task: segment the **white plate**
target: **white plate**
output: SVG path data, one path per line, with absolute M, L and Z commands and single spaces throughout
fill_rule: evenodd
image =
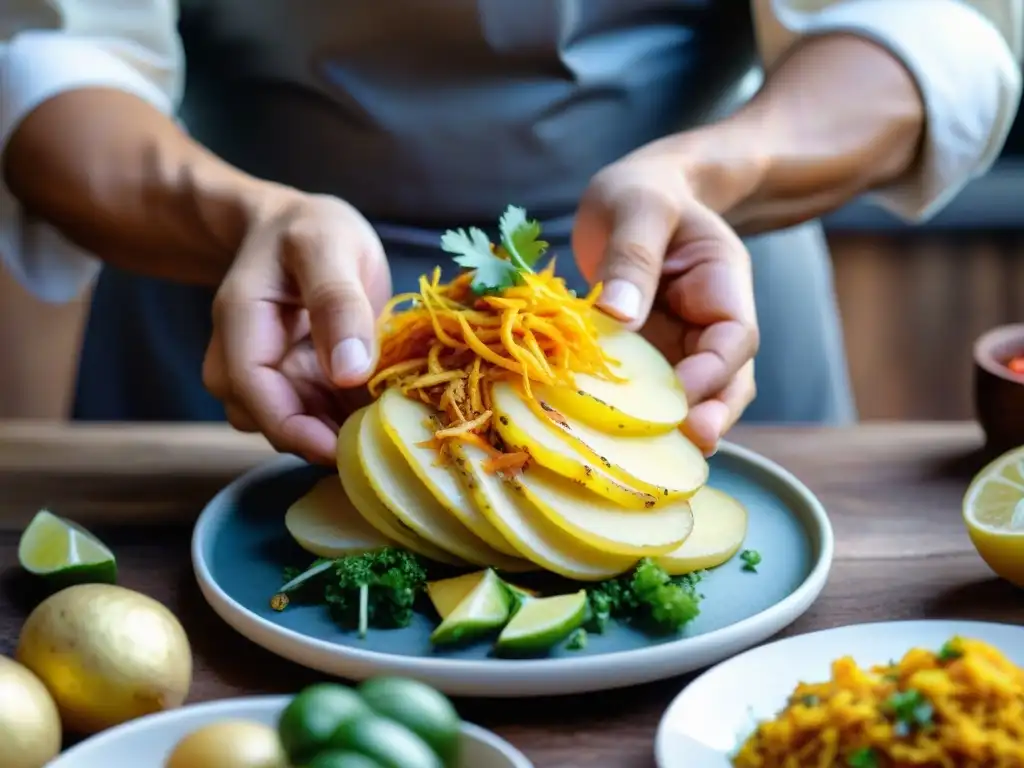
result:
M 667 678 L 702 668 L 764 641 L 803 614 L 818 596 L 826 582 L 833 556 L 833 533 L 824 510 L 812 493 L 790 473 L 758 454 L 726 442 L 712 461 L 711 483 L 736 496 L 749 508 L 750 524 L 746 546 L 759 550 L 764 558 L 757 574 L 743 572 L 737 558 L 712 572 L 700 588 L 706 596 L 701 614 L 678 639 L 648 639 L 629 629 L 614 626 L 605 636 L 591 636 L 585 651 L 560 651 L 550 659 L 500 660 L 488 657 L 486 645 L 452 654 L 432 651 L 426 619 L 417 618 L 410 629 L 375 632 L 361 642 L 330 623 L 325 608 L 290 607 L 281 614 L 269 609 L 269 598 L 280 585 L 281 563 L 272 560 L 282 543 L 290 545 L 282 520 L 286 507 L 315 481 L 315 471 L 294 457 L 280 457 L 236 480 L 213 499 L 196 522 L 192 548 L 193 567 L 202 593 L 217 614 L 246 638 L 284 658 L 328 674 L 356 680 L 379 675 L 413 676 L 453 696 L 513 697 L 570 694 L 628 686 Z
M 798 683 L 828 680 L 833 660 L 850 655 L 862 666 L 881 664 L 901 657 L 913 647 L 938 648 L 952 637 L 958 635 L 984 641 L 998 648 L 1014 663 L 1024 667 L 1024 628 L 1012 625 L 950 620 L 892 622 L 854 625 L 791 637 L 750 650 L 718 665 L 696 679 L 672 703 L 661 720 L 656 739 L 656 757 L 659 768 L 728 768 L 729 757 L 760 721 L 773 717 L 785 704 L 789 695 Z
M 46 768 L 161 768 L 174 747 L 184 736 L 208 724 L 229 719 L 243 719 L 275 726 L 279 715 L 291 698 L 287 696 L 261 696 L 233 699 L 194 705 L 138 719 L 99 734 L 75 746 L 50 763 Z M 463 724 L 460 768 L 533 768 L 532 763 L 514 747 L 491 732 L 471 724 Z

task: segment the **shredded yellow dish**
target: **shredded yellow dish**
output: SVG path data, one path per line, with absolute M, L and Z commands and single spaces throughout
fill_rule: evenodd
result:
M 829 682 L 798 685 L 787 705 L 773 720 L 762 723 L 736 754 L 732 764 L 738 768 L 937 768 L 1024 768 L 1024 672 L 995 648 L 977 640 L 954 638 L 939 650 L 913 649 L 897 662 L 864 670 L 848 657 L 834 661 Z
M 492 471 L 518 468 L 529 458 L 523 454 L 502 454 L 487 438 L 491 418 L 490 389 L 496 380 L 518 378 L 527 397 L 533 399 L 531 383 L 573 386 L 573 374 L 584 373 L 619 381 L 609 366 L 617 362 L 606 355 L 598 344 L 593 312 L 601 289 L 599 284 L 584 298 L 577 297 L 554 272 L 554 262 L 538 273 L 520 273 L 517 283 L 496 293 L 476 294 L 472 288 L 474 273 L 468 271 L 447 284 L 440 283 L 440 269 L 420 278 L 418 292 L 398 295 L 386 306 L 378 325 L 381 348 L 379 367 L 369 383 L 370 394 L 376 397 L 385 387 L 392 387 L 435 408 L 439 417 L 434 431 L 437 445 L 448 439 L 478 439 L 490 447 Z

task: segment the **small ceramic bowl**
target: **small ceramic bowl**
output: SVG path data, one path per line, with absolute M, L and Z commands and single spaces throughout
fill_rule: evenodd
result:
M 1024 374 L 1015 373 L 1007 366 L 1010 360 L 1019 355 L 1024 355 L 1024 324 L 1013 324 L 996 327 L 983 334 L 975 343 L 973 353 L 975 366 L 974 391 L 975 414 L 987 438 L 987 447 L 994 451 L 1004 451 L 1024 444 Z

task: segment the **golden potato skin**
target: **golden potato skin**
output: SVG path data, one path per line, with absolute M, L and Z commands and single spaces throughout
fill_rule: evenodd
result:
M 48 597 L 30 614 L 23 627 L 15 657 L 42 680 L 54 698 L 66 729 L 79 734 L 92 734 L 134 718 L 180 706 L 188 695 L 192 676 L 192 655 L 188 638 L 175 616 L 159 602 L 124 587 L 102 584 L 84 584 L 68 588 Z
M 62 740 L 62 729 L 57 707 L 44 685 L 29 669 L 9 658 L 0 655 L 0 763 L 6 768 L 42 768 L 60 752 Z

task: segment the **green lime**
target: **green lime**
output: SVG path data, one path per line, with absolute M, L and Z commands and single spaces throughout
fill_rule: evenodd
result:
M 425 741 L 404 726 L 387 718 L 370 715 L 345 721 L 336 731 L 329 741 L 328 748 L 356 752 L 371 758 L 385 768 L 445 768 L 440 758 Z
M 380 764 L 369 757 L 354 752 L 346 751 L 331 750 L 320 753 L 301 767 L 304 768 L 382 768 Z
M 115 584 L 117 576 L 117 567 L 114 555 L 99 539 L 78 525 L 55 515 L 45 509 L 36 514 L 22 534 L 19 543 L 18 556 L 21 567 L 32 574 L 41 577 L 53 588 L 60 588 L 83 583 L 102 583 Z
M 461 719 L 449 699 L 434 688 L 415 680 L 399 678 L 377 678 L 364 682 L 358 689 L 363 699 L 376 713 L 403 725 L 428 743 L 447 765 L 455 765 L 460 741 Z
M 300 765 L 313 757 L 326 746 L 337 729 L 346 722 L 369 714 L 369 709 L 357 692 L 342 685 L 323 683 L 308 687 L 295 696 L 281 714 L 278 724 L 278 732 L 283 746 L 291 761 Z
M 470 640 L 502 627 L 509 621 L 512 603 L 508 590 L 502 581 L 493 570 L 488 569 L 477 585 L 472 590 L 442 622 L 431 635 L 431 641 L 438 645 L 453 644 Z
M 546 651 L 562 641 L 583 623 L 586 615 L 587 599 L 585 589 L 575 593 L 525 601 L 519 610 L 499 635 L 495 648 L 499 653 L 510 655 L 528 654 Z
M 448 617 L 469 593 L 486 577 L 487 570 L 480 570 L 449 578 L 428 582 L 426 586 L 427 593 L 435 609 L 442 620 Z M 523 599 L 536 596 L 535 592 L 505 581 L 506 587 L 514 594 Z

